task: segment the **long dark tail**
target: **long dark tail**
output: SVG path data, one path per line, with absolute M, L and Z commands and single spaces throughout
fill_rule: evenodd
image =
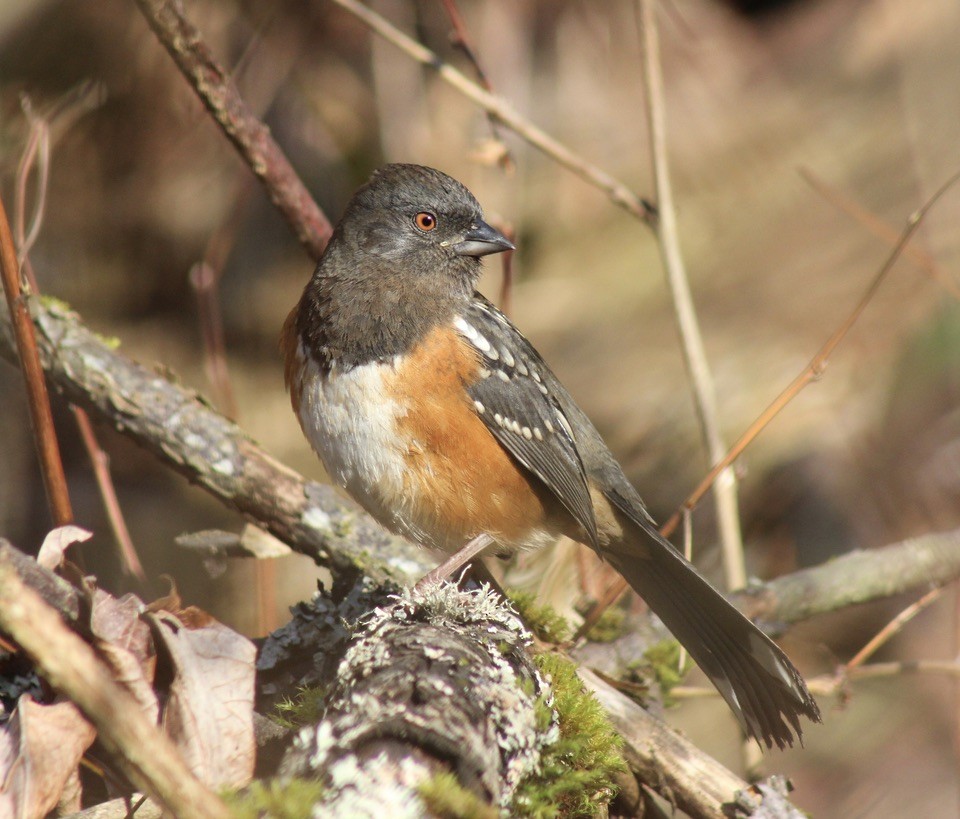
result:
M 737 717 L 746 732 L 769 747 L 776 743 L 781 749 L 802 737 L 799 716 L 803 715 L 815 722 L 821 722 L 819 709 L 799 673 L 782 651 L 702 577 L 654 528 L 635 521 L 631 518 L 631 529 L 646 542 L 633 548 L 628 544 L 612 544 L 603 555 L 643 598 L 711 680 Z

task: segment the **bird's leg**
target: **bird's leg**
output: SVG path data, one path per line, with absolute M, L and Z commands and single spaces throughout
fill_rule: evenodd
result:
M 421 590 L 430 585 L 436 584 L 450 577 L 459 569 L 464 566 L 495 541 L 490 535 L 484 533 L 475 537 L 441 564 L 422 577 L 415 585 L 415 590 Z

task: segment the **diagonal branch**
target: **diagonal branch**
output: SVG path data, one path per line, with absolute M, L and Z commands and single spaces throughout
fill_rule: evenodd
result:
M 364 572 L 375 578 L 417 576 L 429 569 L 429 556 L 401 538 L 392 537 L 370 519 L 338 497 L 333 488 L 309 481 L 265 453 L 236 425 L 215 412 L 194 393 L 172 383 L 110 348 L 104 341 L 83 326 L 72 313 L 54 304 L 36 303 L 34 318 L 41 361 L 51 380 L 68 400 L 83 406 L 229 506 L 254 521 L 294 548 L 336 571 Z M 0 317 L 0 355 L 16 362 L 16 345 L 10 320 L 4 315 Z
M 38 353 L 34 326 L 30 317 L 27 299 L 22 291 L 17 257 L 5 209 L 0 200 L 0 273 L 16 343 L 17 354 L 25 382 L 31 419 L 47 497 L 54 523 L 58 526 L 72 522 L 73 514 L 46 385 Z
M 184 15 L 180 0 L 137 0 L 137 4 L 151 28 L 172 57 L 205 106 L 263 185 L 272 202 L 276 206 L 312 259 L 318 259 L 332 231 L 330 222 L 318 206 L 265 125 L 250 111 L 229 74 L 216 60 L 197 29 Z
M 624 209 L 646 224 L 651 226 L 655 221 L 655 207 L 632 191 L 623 183 L 605 171 L 581 157 L 519 113 L 500 97 L 490 93 L 443 60 L 438 55 L 399 30 L 383 17 L 356 0 L 333 0 L 339 5 L 354 15 L 378 34 L 426 67 L 435 70 L 439 77 L 530 144 L 590 184 L 606 193 L 613 203 Z
M 660 218 L 657 235 L 681 339 L 681 344 L 703 440 L 711 464 L 723 458 L 726 448 L 720 428 L 718 402 L 712 373 L 704 345 L 680 246 L 668 159 L 663 75 L 654 0 L 640 0 L 644 79 L 650 146 Z M 747 581 L 739 514 L 737 481 L 732 466 L 718 474 L 714 489 L 714 498 L 723 559 L 725 581 L 727 590 L 741 588 Z

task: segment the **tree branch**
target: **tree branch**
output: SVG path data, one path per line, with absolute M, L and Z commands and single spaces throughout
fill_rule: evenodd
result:
M 314 261 L 318 259 L 332 231 L 329 221 L 312 197 L 267 128 L 249 109 L 227 71 L 216 61 L 197 28 L 185 18 L 180 0 L 137 0 L 137 4 L 154 33 L 167 50 L 197 95 L 263 185 L 271 200 L 291 227 L 300 242 Z
M 732 595 L 731 599 L 749 618 L 763 621 L 789 624 L 857 604 L 890 597 L 916 588 L 942 586 L 960 577 L 960 529 L 945 532 L 928 534 L 884 547 L 867 551 L 855 551 L 813 568 L 801 570 Z
M 264 452 L 236 425 L 215 412 L 194 393 L 172 383 L 111 349 L 104 341 L 82 325 L 74 314 L 55 304 L 32 303 L 41 361 L 52 381 L 70 401 L 82 405 L 230 507 L 262 525 L 294 549 L 337 571 L 364 572 L 376 578 L 407 578 L 424 573 L 432 564 L 427 554 L 403 539 L 391 536 L 367 516 L 340 498 L 332 487 L 308 481 Z M 16 361 L 16 349 L 9 318 L 0 315 L 0 355 Z
M 146 719 L 140 706 L 129 692 L 118 684 L 91 647 L 66 627 L 55 610 L 46 605 L 40 596 L 21 581 L 7 548 L 0 555 L 0 628 L 20 645 L 53 687 L 73 701 L 96 728 L 100 739 L 137 787 L 152 795 L 174 815 L 188 819 L 230 817 L 225 805 L 190 772 L 168 738 Z
M 605 171 L 581 157 L 519 113 L 500 97 L 490 93 L 443 60 L 437 55 L 399 30 L 383 17 L 356 0 L 333 0 L 339 5 L 354 15 L 383 38 L 403 51 L 419 63 L 435 71 L 439 77 L 530 144 L 590 184 L 606 193 L 610 200 L 646 224 L 651 225 L 655 217 L 656 208 L 632 191 L 623 183 Z

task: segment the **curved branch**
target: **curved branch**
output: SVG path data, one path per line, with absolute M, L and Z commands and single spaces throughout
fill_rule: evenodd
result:
M 262 526 L 296 550 L 337 571 L 364 572 L 375 578 L 421 576 L 432 565 L 428 554 L 404 540 L 390 535 L 377 524 L 338 496 L 332 487 L 307 480 L 269 455 L 236 425 L 214 411 L 194 393 L 168 381 L 112 349 L 102 339 L 83 326 L 75 314 L 54 303 L 31 302 L 42 366 L 58 389 L 72 402 L 83 406 L 225 504 Z M 0 315 L 0 355 L 15 361 L 16 347 L 9 318 Z
M 890 597 L 916 588 L 942 586 L 960 577 L 960 529 L 937 533 L 932 533 L 876 549 L 852 552 L 815 567 L 801 570 L 739 592 L 730 597 L 749 618 L 770 622 L 789 624 L 857 604 Z
M 197 95 L 262 184 L 271 200 L 294 231 L 298 239 L 312 259 L 318 259 L 332 231 L 329 220 L 313 199 L 268 129 L 249 109 L 227 71 L 216 61 L 197 28 L 184 16 L 182 4 L 176 0 L 137 0 L 137 4 L 154 33 L 167 50 Z

